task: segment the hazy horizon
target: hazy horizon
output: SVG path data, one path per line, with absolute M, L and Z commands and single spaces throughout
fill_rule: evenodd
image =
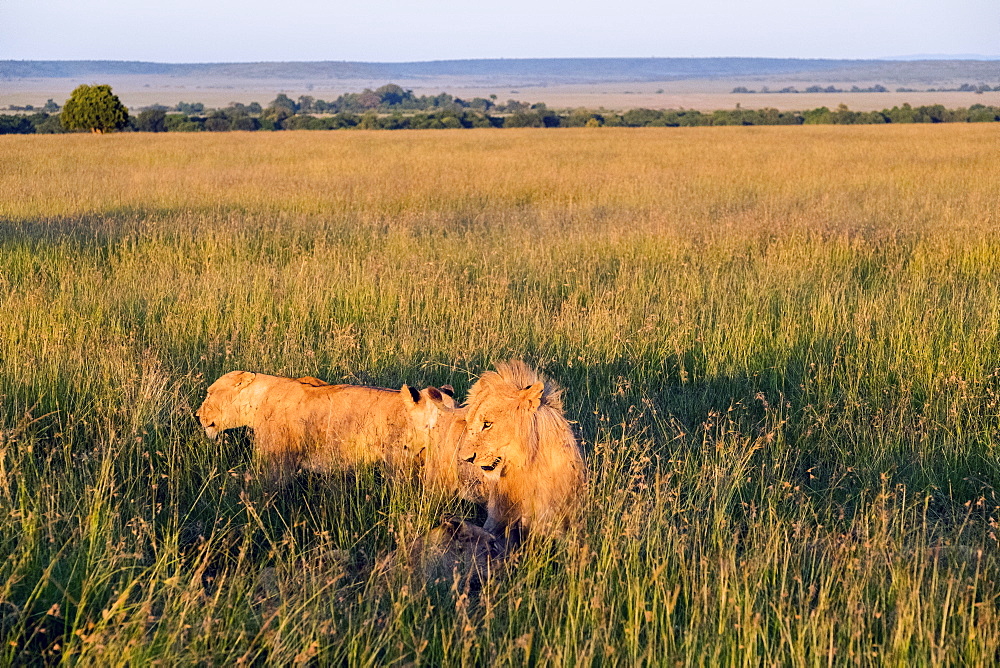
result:
M 915 59 L 910 54 L 925 54 L 934 59 L 954 54 L 979 54 L 988 59 L 1000 58 L 1000 4 L 992 0 L 957 0 L 945 6 L 935 0 L 873 4 L 866 0 L 844 0 L 836 6 L 798 6 L 792 11 L 780 0 L 708 0 L 696 6 L 640 0 L 613 8 L 595 0 L 580 0 L 568 10 L 554 3 L 511 0 L 500 9 L 471 7 L 449 0 L 428 7 L 392 0 L 361 5 L 307 0 L 277 16 L 262 0 L 225 0 L 208 5 L 192 0 L 177 0 L 166 12 L 162 5 L 124 5 L 110 0 L 40 0 L 30 3 L 0 3 L 0 60 L 104 60 L 182 63 L 351 61 L 395 63 L 452 60 L 560 58 L 731 57 L 825 59 Z
M 31 62 L 124 62 L 150 63 L 165 65 L 211 65 L 273 63 L 287 63 L 291 64 L 325 62 L 336 63 L 385 64 L 397 64 L 478 61 L 520 61 L 543 60 L 594 60 L 643 59 L 635 56 L 550 56 L 552 57 L 466 58 L 439 58 L 420 60 L 379 60 L 360 61 L 341 59 L 313 60 L 294 59 L 278 60 L 180 60 L 176 61 L 114 58 L 0 58 L 0 61 Z M 791 56 L 785 57 L 746 55 L 742 56 L 652 56 L 647 59 L 764 59 L 787 60 L 844 60 L 901 62 L 912 61 L 962 60 L 977 61 L 1000 61 L 1000 55 L 972 54 L 943 54 L 893 55 L 868 58 L 812 58 Z

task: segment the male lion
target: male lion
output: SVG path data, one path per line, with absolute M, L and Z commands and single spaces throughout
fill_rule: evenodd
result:
M 568 525 L 586 481 L 585 464 L 575 437 L 563 413 L 559 387 L 520 360 L 497 364 L 497 372 L 485 372 L 471 388 L 466 407 L 466 429 L 459 447 L 459 457 L 481 468 L 487 485 L 487 503 L 488 517 L 483 529 L 494 534 L 516 530 L 546 534 L 558 533 Z
M 483 473 L 479 467 L 458 458 L 459 443 L 466 429 L 466 409 L 455 407 L 451 386 L 444 386 L 440 389 L 433 387 L 426 388 L 413 397 L 402 396 L 414 426 L 416 447 L 420 449 L 423 468 L 422 480 L 428 489 L 458 495 L 464 499 L 481 505 L 487 502 Z
M 272 482 L 280 482 L 300 468 L 318 471 L 326 471 L 377 463 L 385 464 L 393 473 L 405 470 L 417 464 L 417 454 L 412 447 L 415 434 L 403 397 L 412 402 L 423 400 L 416 390 L 405 385 L 399 390 L 347 385 L 331 385 L 311 377 L 295 379 L 243 371 L 232 371 L 222 376 L 209 387 L 207 396 L 196 414 L 208 437 L 214 440 L 221 432 L 238 427 L 250 427 L 254 434 L 254 449 Z

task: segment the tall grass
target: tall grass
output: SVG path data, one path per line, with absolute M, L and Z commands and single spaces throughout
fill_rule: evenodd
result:
M 686 663 L 696 665 L 993 664 L 999 655 L 996 432 L 1000 422 L 1000 182 L 991 127 L 936 126 L 525 131 L 0 137 L 0 602 L 0 662 L 278 664 L 597 665 Z M 213 377 L 237 368 L 387 386 L 452 383 L 463 396 L 477 374 L 506 357 L 524 358 L 561 382 L 588 459 L 590 509 L 578 530 L 557 545 L 529 545 L 511 570 L 476 593 L 370 572 L 377 558 L 432 526 L 444 510 L 482 519 L 476 507 L 423 496 L 417 485 L 386 482 L 376 470 L 352 476 L 304 477 L 278 498 L 261 489 L 240 437 L 210 444 L 190 416 Z

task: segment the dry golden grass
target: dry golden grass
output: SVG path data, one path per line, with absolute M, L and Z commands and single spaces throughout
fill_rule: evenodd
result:
M 250 663 L 591 664 L 993 664 L 1000 646 L 997 610 L 997 429 L 1000 425 L 1000 182 L 993 127 L 937 126 L 262 133 L 258 134 L 0 136 L 0 554 L 0 661 L 63 660 L 87 663 Z M 591 508 L 579 530 L 557 545 L 528 547 L 515 571 L 473 595 L 368 575 L 375 559 L 433 524 L 442 510 L 475 517 L 476 508 L 425 498 L 415 486 L 389 484 L 373 472 L 352 478 L 308 477 L 279 499 L 262 492 L 235 438 L 224 448 L 207 442 L 191 415 L 210 379 L 235 368 L 390 386 L 453 383 L 463 397 L 475 375 L 508 357 L 523 357 L 566 386 L 567 413 L 577 424 L 591 471 Z

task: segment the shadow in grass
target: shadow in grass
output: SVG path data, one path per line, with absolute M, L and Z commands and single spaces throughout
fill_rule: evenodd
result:
M 836 374 L 818 375 L 818 368 L 830 369 L 844 362 L 836 342 L 802 340 L 791 351 L 784 351 L 782 365 L 761 356 L 755 372 L 743 375 L 712 376 L 707 373 L 707 356 L 699 347 L 659 359 L 618 359 L 600 363 L 575 364 L 550 362 L 537 365 L 563 387 L 567 417 L 577 422 L 577 432 L 588 449 L 600 438 L 626 435 L 648 442 L 648 455 L 666 459 L 701 449 L 708 426 L 727 422 L 727 428 L 760 445 L 762 458 L 769 463 L 786 462 L 794 483 L 816 494 L 836 494 L 845 499 L 869 489 L 900 484 L 915 492 L 926 492 L 950 506 L 990 496 L 1000 480 L 985 463 L 992 459 L 980 436 L 944 425 L 946 407 L 937 407 L 942 425 L 930 435 L 939 444 L 933 458 L 927 455 L 928 432 L 917 429 L 921 418 L 912 407 L 925 405 L 926 391 L 885 378 L 885 394 L 858 402 L 857 389 L 849 386 L 849 380 Z M 967 420 L 974 420 L 976 407 L 970 405 Z
M 62 217 L 45 217 L 33 220 L 20 220 L 6 219 L 0 220 L 0 246 L 19 246 L 24 245 L 34 248 L 49 246 L 69 246 L 75 248 L 93 250 L 104 250 L 141 234 L 146 221 L 165 218 L 172 213 L 165 210 L 134 208 L 119 208 L 104 212 Z
M 0 638 L 5 639 L 5 647 L 0 657 L 6 655 L 11 665 L 22 666 L 40 666 L 55 665 L 61 662 L 67 627 L 66 620 L 55 605 L 47 612 L 25 613 L 9 602 L 0 602 Z
M 221 548 L 211 561 L 205 577 L 214 578 L 222 569 L 234 566 L 243 560 L 261 567 L 269 566 L 284 553 L 308 553 L 318 546 L 337 551 L 339 560 L 354 574 L 362 576 L 373 567 L 379 557 L 397 547 L 385 518 L 399 511 L 398 504 L 418 499 L 421 492 L 417 479 L 390 479 L 379 466 L 323 473 L 300 471 L 279 486 L 266 482 L 264 475 L 252 461 L 252 434 L 250 429 L 229 430 L 212 446 L 213 461 L 205 463 L 217 471 L 225 471 L 217 487 L 209 495 L 194 481 L 179 493 L 182 499 L 162 499 L 164 505 L 179 505 L 188 509 L 179 531 L 181 551 L 194 561 L 203 557 L 201 545 L 213 527 L 222 527 Z M 459 504 L 464 517 L 485 521 L 485 511 L 465 502 Z

